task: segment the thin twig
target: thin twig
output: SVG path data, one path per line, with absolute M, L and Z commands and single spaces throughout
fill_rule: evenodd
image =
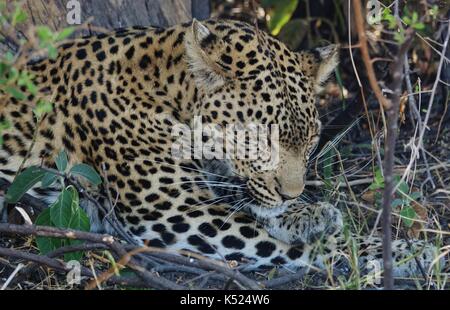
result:
M 359 41 L 359 45 L 361 52 L 362 58 L 364 62 L 367 73 L 368 79 L 371 87 L 377 99 L 383 108 L 387 109 L 391 103 L 386 100 L 379 85 L 374 71 L 372 62 L 370 58 L 366 34 L 364 24 L 365 26 L 364 20 L 362 14 L 362 8 L 360 0 L 352 0 L 353 5 L 354 9 L 355 25 L 357 30 Z
M 392 290 L 394 287 L 393 268 L 392 249 L 392 236 L 391 219 L 392 207 L 391 207 L 395 185 L 393 174 L 394 168 L 394 158 L 395 148 L 398 132 L 398 125 L 400 102 L 400 96 L 402 92 L 403 73 L 404 61 L 404 56 L 407 52 L 412 41 L 414 31 L 410 28 L 405 31 L 406 38 L 405 42 L 401 45 L 391 68 L 392 83 L 389 88 L 393 91 L 390 95 L 390 104 L 386 107 L 387 121 L 387 133 L 385 143 L 384 174 L 385 185 L 383 193 L 383 210 L 382 217 L 383 239 L 383 250 L 384 284 L 385 289 Z
M 0 233 L 11 233 L 21 235 L 31 235 L 45 237 L 66 238 L 71 239 L 84 240 L 96 243 L 102 243 L 106 245 L 120 257 L 127 255 L 127 252 L 119 242 L 109 235 L 86 232 L 69 229 L 62 229 L 44 226 L 24 225 L 0 224 Z M 151 287 L 166 289 L 182 289 L 183 287 L 167 280 L 156 276 L 144 269 L 141 269 L 135 259 L 130 259 L 130 263 L 128 266 L 136 271 L 139 277 Z M 55 266 L 61 268 L 61 265 Z

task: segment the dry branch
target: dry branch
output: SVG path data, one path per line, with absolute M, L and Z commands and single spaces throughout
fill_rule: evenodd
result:
M 352 1 L 354 9 L 355 24 L 358 35 L 359 41 L 359 46 L 364 64 L 366 69 L 369 82 L 372 89 L 377 99 L 382 106 L 386 109 L 390 107 L 391 103 L 384 97 L 381 89 L 378 83 L 373 67 L 372 61 L 370 57 L 369 52 L 365 27 L 362 10 L 361 1 L 359 0 L 354 0 Z
M 185 289 L 187 288 L 168 280 L 162 277 L 158 277 L 154 272 L 148 271 L 145 265 L 145 260 L 141 259 L 143 254 L 162 261 L 180 266 L 179 270 L 188 267 L 189 271 L 193 273 L 205 273 L 209 271 L 213 271 L 231 280 L 239 283 L 241 287 L 256 290 L 262 288 L 258 283 L 245 276 L 237 270 L 212 260 L 202 259 L 194 259 L 171 253 L 166 253 L 160 249 L 155 249 L 144 246 L 140 247 L 128 244 L 123 244 L 112 237 L 108 235 L 42 226 L 26 225 L 0 224 L 0 233 L 6 234 L 29 235 L 44 237 L 65 238 L 89 241 L 90 243 L 58 249 L 46 256 L 39 255 L 7 249 L 0 249 L 0 255 L 7 257 L 15 257 L 35 262 L 36 264 L 48 266 L 56 270 L 65 272 L 69 271 L 65 264 L 53 258 L 69 252 L 84 250 L 101 249 L 108 249 L 116 255 L 120 261 L 119 263 L 127 266 L 134 270 L 140 278 L 140 282 L 133 279 L 134 282 L 143 284 L 147 287 L 166 289 Z M 117 283 L 122 282 L 127 283 L 128 281 L 121 278 L 108 275 L 101 280 Z M 93 274 L 85 270 L 84 275 L 92 278 Z M 176 270 L 174 266 L 171 270 Z M 29 271 L 32 269 L 25 269 Z
M 60 229 L 52 227 L 24 225 L 0 224 L 0 233 L 23 235 L 29 235 L 45 237 L 64 238 L 89 241 L 90 242 L 101 243 L 107 246 L 119 256 L 125 256 L 127 253 L 123 246 L 111 236 L 102 234 L 98 234 L 73 230 L 71 229 Z M 135 270 L 137 274 L 149 287 L 153 287 L 165 289 L 183 289 L 184 287 L 171 282 L 163 278 L 158 277 L 147 270 L 139 268 L 130 260 L 129 267 Z
M 382 217 L 383 249 L 384 285 L 385 289 L 393 289 L 394 285 L 393 272 L 392 249 L 392 233 L 391 222 L 393 193 L 395 192 L 395 187 L 393 174 L 394 170 L 394 156 L 395 148 L 398 132 L 398 127 L 400 104 L 400 97 L 402 93 L 402 85 L 404 78 L 404 65 L 406 57 L 414 35 L 413 28 L 408 28 L 405 32 L 405 41 L 400 45 L 390 68 L 390 74 L 392 81 L 389 89 L 391 90 L 388 100 L 384 97 L 375 74 L 369 52 L 361 2 L 358 0 L 353 0 L 354 11 L 356 28 L 358 33 L 359 45 L 370 85 L 381 106 L 385 111 L 387 116 L 386 123 L 386 135 L 384 151 L 385 151 L 384 159 L 383 172 L 385 182 L 383 196 Z M 396 8 L 398 14 L 398 2 L 395 2 Z
M 400 96 L 402 92 L 402 85 L 404 77 L 403 70 L 405 57 L 412 41 L 413 32 L 411 28 L 406 31 L 406 37 L 405 42 L 401 45 L 395 58 L 391 70 L 392 83 L 390 88 L 392 91 L 390 95 L 390 105 L 386 107 L 387 121 L 387 133 L 385 142 L 384 173 L 384 177 L 385 183 L 383 195 L 383 211 L 382 215 L 383 223 L 383 254 L 384 276 L 384 283 L 385 289 L 394 289 L 392 253 L 392 234 L 391 223 L 392 203 L 395 186 L 393 171 L 394 171 L 394 156 L 395 148 L 398 132 L 398 127 L 400 103 Z

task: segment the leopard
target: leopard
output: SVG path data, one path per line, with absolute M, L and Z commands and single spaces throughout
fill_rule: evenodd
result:
M 80 163 L 88 164 L 103 176 L 104 183 L 97 189 L 99 202 L 107 206 L 107 197 L 112 197 L 113 212 L 127 233 L 139 242 L 148 246 L 173 251 L 189 251 L 214 259 L 237 263 L 242 270 L 258 270 L 266 268 L 286 268 L 290 270 L 326 268 L 328 261 L 338 262 L 333 257 L 355 257 L 361 272 L 369 272 L 368 264 L 374 262 L 383 267 L 382 240 L 379 236 L 354 236 L 358 247 L 355 254 L 349 254 L 349 238 L 344 236 L 345 219 L 338 207 L 329 202 L 307 203 L 299 199 L 305 188 L 308 162 L 318 143 L 322 127 L 316 104 L 323 86 L 338 65 L 339 45 L 294 52 L 279 40 L 254 26 L 240 21 L 211 19 L 202 21 L 195 20 L 167 28 L 134 27 L 67 41 L 58 45 L 58 56 L 54 59 L 44 59 L 28 64 L 26 68 L 34 75 L 38 93 L 22 101 L 3 93 L 0 105 L 0 120 L 9 120 L 11 127 L 3 132 L 3 143 L 0 149 L 0 177 L 11 183 L 19 170 L 34 165 L 54 167 L 54 159 L 62 149 L 67 153 L 70 166 Z M 252 159 L 239 157 L 207 158 L 175 156 L 173 147 L 179 139 L 173 128 L 193 129 L 196 116 L 202 123 L 225 127 L 230 124 L 276 126 L 278 132 L 276 165 L 267 170 L 267 158 Z M 420 275 L 421 270 L 428 270 L 438 254 L 437 247 L 425 241 L 396 239 L 392 242 L 394 275 L 400 277 Z M 83 198 L 80 203 L 89 215 L 93 231 L 115 233 L 93 202 Z M 50 205 L 55 201 L 58 188 L 44 188 L 38 184 L 27 193 Z M 39 121 L 32 111 L 42 98 L 54 105 Z M 210 141 L 210 137 L 200 136 L 203 142 Z

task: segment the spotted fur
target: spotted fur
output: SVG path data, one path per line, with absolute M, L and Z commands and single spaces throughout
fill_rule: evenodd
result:
M 106 175 L 108 187 L 104 186 L 98 193 L 100 202 L 104 203 L 107 189 L 115 202 L 115 212 L 127 230 L 139 240 L 146 240 L 149 246 L 181 250 L 186 249 L 219 259 L 236 260 L 251 269 L 274 265 L 287 267 L 320 266 L 333 255 L 349 249 L 341 237 L 343 221 L 340 211 L 328 203 L 304 204 L 296 200 L 304 189 L 304 178 L 309 155 L 317 143 L 320 132 L 320 123 L 315 106 L 317 92 L 337 64 L 337 48 L 333 46 L 313 51 L 293 53 L 282 43 L 245 23 L 209 20 L 201 23 L 196 21 L 166 29 L 134 28 L 77 40 L 61 45 L 57 60 L 44 60 L 30 66 L 39 87 L 39 97 L 54 103 L 54 110 L 37 123 L 32 109 L 39 99 L 31 96 L 22 103 L 10 97 L 0 102 L 0 120 L 9 119 L 13 126 L 3 135 L 4 143 L 0 152 L 0 176 L 11 181 L 31 145 L 36 130 L 35 144 L 25 166 L 41 164 L 52 166 L 54 157 L 62 148 L 68 153 L 71 163 L 87 163 Z M 174 141 L 171 131 L 176 123 L 191 126 L 195 115 L 201 115 L 204 122 L 214 124 L 277 124 L 280 128 L 280 163 L 275 171 L 264 171 L 261 165 L 249 160 L 182 160 L 171 157 L 171 146 Z M 400 263 L 410 253 L 403 240 L 394 242 L 394 249 L 397 275 L 417 274 L 418 270 L 415 259 Z M 361 247 L 359 255 L 362 269 L 368 260 L 381 261 L 379 238 L 360 241 Z M 428 268 L 435 253 L 431 245 L 417 242 L 418 260 Z M 36 187 L 30 193 L 49 202 L 53 201 L 52 190 Z M 97 211 L 85 202 L 81 204 L 89 211 L 95 230 L 100 230 Z M 322 241 L 319 252 L 316 245 Z

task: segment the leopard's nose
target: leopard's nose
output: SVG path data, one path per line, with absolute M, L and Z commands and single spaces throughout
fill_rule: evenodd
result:
M 276 183 L 275 190 L 280 196 L 283 200 L 292 200 L 298 198 L 302 193 L 304 189 L 304 183 L 302 182 L 297 182 L 294 184 L 284 184 L 277 178 L 275 179 Z
M 297 196 L 289 196 L 282 193 L 278 192 L 283 200 L 293 200 L 297 198 L 299 197 Z

